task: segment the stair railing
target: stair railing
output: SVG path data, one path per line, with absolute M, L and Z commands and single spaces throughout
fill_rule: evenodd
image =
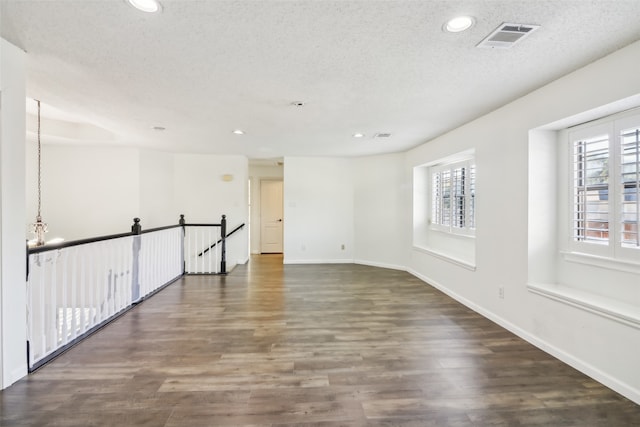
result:
M 226 261 L 226 238 L 233 233 L 226 234 L 226 216 L 217 224 L 188 224 L 181 214 L 179 224 L 143 230 L 139 218 L 135 218 L 130 232 L 27 248 L 27 354 L 29 370 L 33 371 L 68 348 L 113 320 L 135 305 L 186 274 L 227 274 Z M 202 260 L 195 270 L 191 268 L 190 261 L 198 258 Z M 193 236 L 192 230 L 200 231 Z

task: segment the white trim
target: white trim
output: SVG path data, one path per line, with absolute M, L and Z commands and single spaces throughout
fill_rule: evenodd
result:
M 438 283 L 412 269 L 408 269 L 407 271 L 427 284 L 441 291 L 457 301 L 483 316 L 554 357 L 558 359 L 624 396 L 636 403 L 640 405 L 640 390 L 607 374 L 594 366 L 566 352 L 530 333 L 499 316 L 481 307 L 469 300 L 461 296 Z
M 425 163 L 418 165 L 413 166 L 415 167 L 425 167 L 444 166 L 456 163 L 467 161 L 471 161 L 475 159 L 475 148 L 471 148 L 458 153 L 441 158 L 437 160 Z
M 627 272 L 635 274 L 640 274 L 640 264 L 630 261 L 580 252 L 568 251 L 559 251 L 565 261 L 570 262 L 594 266 L 597 267 L 617 271 Z
M 353 264 L 355 260 L 351 259 L 290 259 L 284 258 L 283 264 Z
M 566 286 L 558 284 L 528 283 L 527 288 L 531 292 L 601 316 L 635 328 L 640 329 L 640 309 L 636 306 Z
M 460 228 L 448 226 L 443 226 L 438 224 L 434 224 L 430 222 L 429 227 L 430 230 L 435 232 L 444 233 L 448 235 L 457 236 L 470 239 L 475 239 L 475 228 Z
M 364 260 L 359 260 L 357 259 L 353 261 L 356 264 L 369 266 L 388 269 L 395 270 L 403 271 L 407 271 L 406 267 L 398 265 L 377 262 Z
M 434 257 L 448 262 L 471 271 L 476 271 L 476 267 L 475 263 L 471 263 L 467 261 L 455 257 L 442 252 L 437 251 L 423 247 L 418 246 L 414 245 L 413 248 L 414 250 L 430 255 Z

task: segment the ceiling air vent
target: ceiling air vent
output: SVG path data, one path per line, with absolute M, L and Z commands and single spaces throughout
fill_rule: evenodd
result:
M 503 23 L 476 46 L 480 48 L 493 48 L 508 49 L 528 36 L 540 27 L 539 25 L 505 23 Z
M 391 133 L 376 133 L 374 136 L 374 138 L 387 138 L 391 137 Z

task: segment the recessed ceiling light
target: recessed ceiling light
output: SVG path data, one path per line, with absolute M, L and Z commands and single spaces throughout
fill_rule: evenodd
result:
M 474 17 L 468 16 L 459 16 L 447 21 L 443 27 L 445 31 L 455 33 L 464 31 L 470 28 L 474 25 L 475 21 Z
M 355 138 L 361 138 L 365 136 L 365 134 L 361 133 L 356 133 L 352 135 Z
M 130 4 L 137 9 L 145 12 L 152 13 L 159 12 L 161 9 L 160 3 L 156 0 L 128 0 L 129 4 Z
M 237 129 L 232 132 L 232 133 L 238 135 L 244 135 L 245 132 L 239 129 Z

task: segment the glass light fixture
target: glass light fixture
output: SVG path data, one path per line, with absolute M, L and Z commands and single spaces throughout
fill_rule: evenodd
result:
M 238 135 L 243 135 L 245 132 L 239 129 L 237 129 L 232 132 L 232 133 Z
M 41 146 L 41 116 L 40 112 L 41 108 L 40 101 L 36 99 L 37 105 L 37 164 L 38 168 L 37 173 L 37 213 L 36 220 L 32 225 L 32 231 L 36 237 L 33 240 L 33 246 L 41 246 L 45 244 L 45 234 L 47 231 L 47 224 L 43 222 L 41 214 L 41 177 L 42 173 L 41 160 L 41 155 L 42 151 Z
M 455 33 L 464 31 L 470 28 L 474 25 L 475 21 L 474 17 L 468 16 L 461 16 L 453 18 L 445 23 L 444 28 L 447 32 Z
M 127 0 L 135 8 L 144 12 L 151 13 L 159 12 L 161 8 L 160 3 L 156 0 Z
M 361 138 L 365 136 L 365 134 L 361 133 L 354 133 L 352 136 L 355 138 Z
M 31 226 L 31 231 L 35 237 L 27 242 L 29 247 L 35 247 L 42 246 L 46 244 L 56 244 L 64 241 L 64 238 L 55 238 L 45 242 L 45 235 L 48 231 L 48 225 L 43 221 L 41 212 L 42 208 L 42 153 L 41 130 L 41 103 L 39 100 L 35 100 L 37 104 L 37 213 L 35 222 Z

